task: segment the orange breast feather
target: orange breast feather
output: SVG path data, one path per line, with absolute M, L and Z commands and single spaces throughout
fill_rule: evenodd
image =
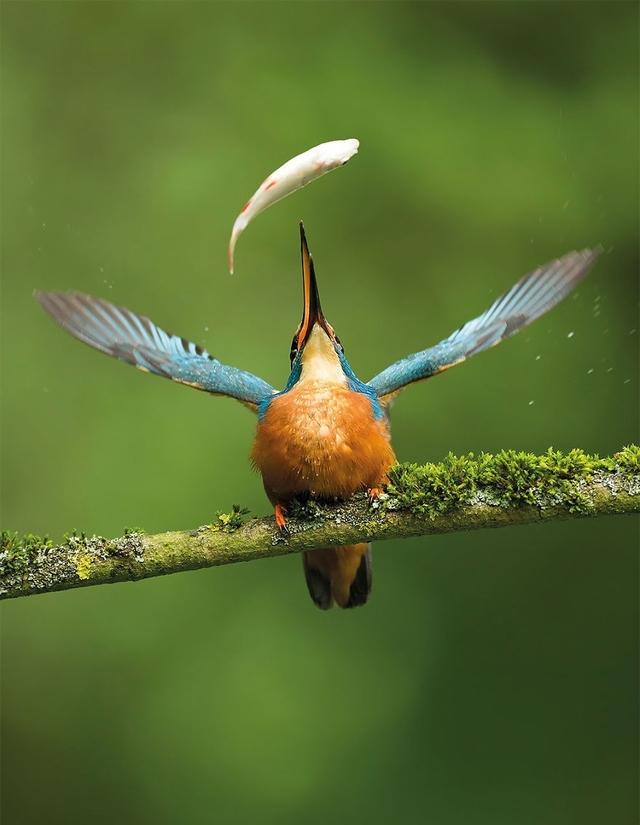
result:
M 395 461 L 386 421 L 374 419 L 371 403 L 367 397 L 342 386 L 308 382 L 273 400 L 258 427 L 251 457 L 253 462 L 262 474 L 266 491 L 272 501 L 284 501 L 300 493 L 309 492 L 319 497 L 347 497 L 357 490 L 381 486 L 385 480 L 388 469 Z

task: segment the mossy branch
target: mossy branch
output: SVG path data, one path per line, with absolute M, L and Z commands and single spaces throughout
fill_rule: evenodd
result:
M 363 493 L 339 504 L 321 504 L 311 501 L 293 503 L 289 513 L 289 535 L 283 536 L 275 530 L 272 518 L 249 519 L 241 508 L 217 516 L 214 523 L 194 530 L 148 535 L 139 530 L 128 530 L 116 540 L 72 532 L 58 545 L 45 538 L 2 533 L 0 548 L 0 599 L 98 584 L 134 580 L 205 567 L 269 557 L 311 549 L 360 542 L 522 524 L 577 517 L 640 513 L 640 448 L 632 444 L 608 459 L 588 455 L 577 449 L 565 454 L 551 449 L 541 456 L 507 450 L 494 455 L 449 456 L 439 464 L 397 465 L 390 473 L 390 483 L 382 498 L 371 506 Z

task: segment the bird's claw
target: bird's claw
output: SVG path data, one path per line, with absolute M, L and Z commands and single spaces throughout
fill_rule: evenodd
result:
M 289 530 L 287 526 L 286 513 L 286 508 L 280 504 L 276 504 L 274 510 L 274 514 L 276 525 L 280 533 L 285 535 L 289 535 Z
M 372 505 L 380 499 L 381 492 L 380 488 L 376 487 L 368 488 L 367 495 L 369 504 Z

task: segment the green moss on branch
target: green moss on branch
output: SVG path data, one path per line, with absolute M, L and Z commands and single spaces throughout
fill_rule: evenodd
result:
M 388 492 L 395 500 L 397 508 L 418 511 L 434 517 L 471 502 L 479 494 L 496 505 L 507 508 L 515 505 L 564 506 L 571 512 L 588 512 L 594 505 L 586 487 L 604 475 L 612 475 L 626 481 L 640 475 L 640 447 L 631 444 L 612 457 L 604 458 L 590 455 L 579 449 L 564 453 L 550 448 L 542 455 L 505 449 L 495 455 L 488 454 L 455 456 L 450 453 L 441 463 L 420 465 L 400 464 L 391 470 Z
M 552 519 L 640 512 L 640 447 L 632 445 L 607 458 L 589 455 L 578 449 L 565 453 L 550 449 L 540 456 L 525 452 L 503 451 L 495 455 L 449 455 L 441 462 L 422 465 L 404 464 L 393 467 L 386 493 L 371 507 L 364 493 L 338 505 L 304 501 L 290 508 L 289 535 L 283 536 L 275 530 L 272 518 L 247 519 L 247 511 L 236 505 L 230 513 L 218 513 L 213 524 L 190 531 L 148 535 L 140 530 L 127 530 L 116 540 L 73 532 L 56 545 L 47 537 L 3 532 L 0 537 L 0 599 L 102 583 L 139 579 L 192 569 L 357 542 L 529 523 Z

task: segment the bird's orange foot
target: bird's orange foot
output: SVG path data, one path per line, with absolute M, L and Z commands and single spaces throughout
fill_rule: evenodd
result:
M 288 532 L 286 516 L 286 508 L 281 504 L 279 503 L 275 505 L 274 511 L 275 521 L 277 526 L 281 533 L 286 533 Z
M 381 489 L 377 487 L 373 487 L 368 489 L 367 493 L 369 502 L 370 505 L 374 504 L 380 497 L 381 493 Z

